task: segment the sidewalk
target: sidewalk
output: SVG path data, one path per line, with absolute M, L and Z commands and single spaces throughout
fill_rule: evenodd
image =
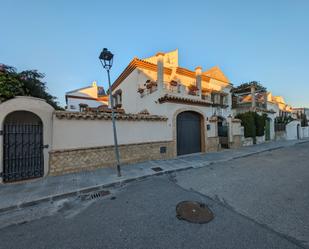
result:
M 292 146 L 296 144 L 309 142 L 309 138 L 305 140 L 281 141 L 262 144 L 242 148 L 235 150 L 225 150 L 218 152 L 203 154 L 198 154 L 179 157 L 174 159 L 166 160 L 149 161 L 141 163 L 133 164 L 122 167 L 122 177 L 117 177 L 115 168 L 104 168 L 93 171 L 88 171 L 58 176 L 51 176 L 29 182 L 10 184 L 6 184 L 0 185 L 0 213 L 29 206 L 35 205 L 41 202 L 52 201 L 72 196 L 77 196 L 83 193 L 92 192 L 150 176 L 194 168 L 203 167 L 218 162 L 227 161 L 263 152 L 282 148 Z M 163 170 L 156 172 L 151 168 L 159 167 Z

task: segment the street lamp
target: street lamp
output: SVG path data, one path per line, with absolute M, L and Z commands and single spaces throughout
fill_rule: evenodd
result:
M 114 55 L 106 48 L 104 48 L 100 54 L 99 58 L 102 65 L 107 71 L 108 77 L 109 91 L 110 99 L 110 103 L 112 114 L 112 122 L 113 128 L 114 142 L 115 154 L 117 162 L 117 174 L 120 178 L 121 175 L 120 162 L 119 156 L 119 152 L 117 138 L 116 127 L 115 120 L 114 103 L 112 95 L 112 92 L 110 78 L 110 70 L 112 66 L 113 62 L 113 57 Z

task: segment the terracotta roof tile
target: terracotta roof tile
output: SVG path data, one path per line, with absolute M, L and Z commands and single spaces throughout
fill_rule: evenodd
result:
M 160 103 L 170 102 L 175 103 L 179 103 L 191 105 L 208 106 L 219 106 L 223 108 L 229 107 L 226 105 L 215 104 L 213 103 L 205 100 L 199 99 L 187 98 L 183 97 L 166 94 L 165 95 L 159 98 L 158 101 Z
M 99 119 L 110 120 L 112 116 L 111 117 L 111 113 L 101 112 L 97 113 L 91 112 L 77 112 L 59 111 L 55 111 L 54 114 L 58 119 L 74 119 L 78 120 L 82 119 L 87 120 L 95 120 Z M 116 120 L 122 120 L 137 121 L 141 120 L 152 121 L 166 121 L 168 118 L 165 116 L 156 115 L 142 114 L 134 114 L 116 113 L 115 116 Z

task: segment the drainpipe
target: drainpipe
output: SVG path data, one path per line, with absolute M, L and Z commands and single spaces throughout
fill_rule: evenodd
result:
M 160 52 L 156 54 L 157 60 L 157 81 L 158 89 L 161 90 L 163 89 L 164 79 L 164 53 Z
M 203 67 L 199 66 L 195 68 L 196 80 L 196 86 L 198 89 L 198 96 L 200 96 L 201 98 L 202 94 L 202 68 Z

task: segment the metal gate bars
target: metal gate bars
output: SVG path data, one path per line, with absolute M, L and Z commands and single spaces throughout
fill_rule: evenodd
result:
M 43 128 L 42 124 L 23 124 L 19 123 L 17 124 L 4 124 L 3 137 L 3 171 L 2 176 L 4 182 L 10 182 L 22 180 L 39 177 L 42 177 L 44 173 L 43 150 Z

